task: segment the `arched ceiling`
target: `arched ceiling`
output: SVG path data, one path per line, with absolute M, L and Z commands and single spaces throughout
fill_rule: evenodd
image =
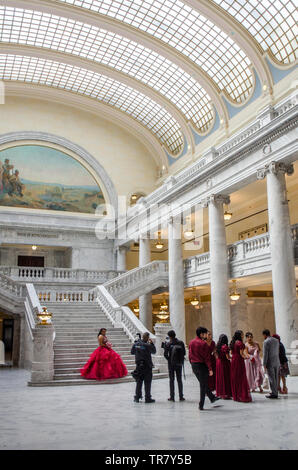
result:
M 288 67 L 293 64 L 296 58 L 294 2 L 289 0 L 183 0 L 2 0 L 0 10 L 0 78 L 9 81 L 17 81 L 57 88 L 102 102 L 138 121 L 154 135 L 170 155 L 178 156 L 182 151 L 186 142 L 192 150 L 194 144 L 189 125 L 199 134 L 204 135 L 211 131 L 214 123 L 216 110 L 222 123 L 227 125 L 228 114 L 223 95 L 232 105 L 239 106 L 246 104 L 252 95 L 254 87 L 254 68 L 261 81 L 271 89 L 273 83 L 268 64 L 264 59 L 267 53 L 280 67 Z

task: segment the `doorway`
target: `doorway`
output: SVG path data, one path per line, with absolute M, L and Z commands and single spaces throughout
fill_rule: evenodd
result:
M 40 256 L 18 256 L 18 266 L 25 267 L 44 267 L 44 257 Z

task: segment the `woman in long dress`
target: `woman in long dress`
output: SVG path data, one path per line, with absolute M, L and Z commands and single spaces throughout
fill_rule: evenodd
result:
M 221 334 L 219 338 L 216 348 L 216 396 L 225 399 L 231 399 L 232 395 L 231 386 L 231 359 L 229 353 L 228 338 L 225 334 Z
M 128 373 L 127 369 L 120 356 L 112 348 L 112 344 L 108 342 L 106 335 L 106 329 L 102 328 L 99 332 L 98 337 L 99 347 L 93 352 L 85 365 L 80 371 L 82 376 L 87 379 L 102 380 L 120 378 L 126 376 Z
M 213 373 L 213 375 L 208 377 L 208 386 L 210 390 L 210 391 L 214 391 L 216 387 L 216 359 L 215 355 L 216 349 L 216 345 L 212 338 L 212 334 L 211 331 L 208 331 L 206 341 L 208 345 L 211 360 L 211 364 Z
M 231 369 L 231 384 L 232 396 L 234 401 L 245 402 L 251 402 L 252 400 L 247 379 L 246 374 L 245 363 L 245 359 L 249 357 L 243 342 L 244 335 L 241 330 L 237 330 L 234 335 L 230 344 L 230 350 L 232 354 Z
M 264 375 L 263 368 L 260 356 L 260 351 L 261 349 L 258 343 L 253 340 L 253 335 L 250 331 L 245 334 L 246 340 L 245 346 L 249 355 L 249 359 L 245 360 L 245 365 L 247 378 L 250 390 L 250 391 L 255 392 L 258 387 L 261 393 L 263 393 L 262 385 L 264 380 Z

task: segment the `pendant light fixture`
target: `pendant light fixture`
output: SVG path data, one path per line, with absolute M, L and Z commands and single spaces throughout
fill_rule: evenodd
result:
M 230 299 L 234 301 L 235 301 L 239 300 L 240 296 L 240 294 L 237 290 L 236 284 L 236 280 L 232 280 L 233 284 L 233 286 L 230 292 Z
M 165 246 L 164 245 L 161 240 L 161 231 L 158 231 L 158 239 L 156 244 L 155 245 L 156 249 L 161 249 Z

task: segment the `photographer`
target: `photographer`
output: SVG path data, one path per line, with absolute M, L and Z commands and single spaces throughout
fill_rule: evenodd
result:
M 161 344 L 164 349 L 164 356 L 168 362 L 169 377 L 170 391 L 170 398 L 167 399 L 170 401 L 175 401 L 175 387 L 174 383 L 175 379 L 175 373 L 177 380 L 179 393 L 179 397 L 180 401 L 184 401 L 183 392 L 182 374 L 182 370 L 184 363 L 184 359 L 186 352 L 184 342 L 177 339 L 175 331 L 172 330 L 168 332 L 168 341 Z
M 151 397 L 152 370 L 154 366 L 153 364 L 151 355 L 156 353 L 156 348 L 152 341 L 149 337 L 150 336 L 148 332 L 143 334 L 142 340 L 137 338 L 131 350 L 131 354 L 135 355 L 136 366 L 136 370 L 132 374 L 136 381 L 136 390 L 134 400 L 137 404 L 142 396 L 142 386 L 144 381 L 145 393 L 145 403 L 152 403 L 156 401 Z

